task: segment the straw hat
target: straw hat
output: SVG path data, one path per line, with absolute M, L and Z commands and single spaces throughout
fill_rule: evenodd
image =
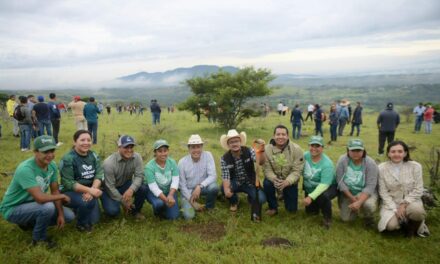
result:
M 241 132 L 240 134 L 234 129 L 230 129 L 227 134 L 220 137 L 220 143 L 223 149 L 224 148 L 225 150 L 229 150 L 228 143 L 227 145 L 228 140 L 232 138 L 239 137 L 241 140 L 241 144 L 243 147 L 246 143 L 246 138 L 247 140 L 246 134 L 245 132 Z
M 198 134 L 193 134 L 195 135 L 191 135 L 188 141 L 188 145 L 195 145 L 204 144 L 204 143 L 201 138 Z
M 347 100 L 345 99 L 340 102 L 340 106 L 347 106 L 351 103 Z

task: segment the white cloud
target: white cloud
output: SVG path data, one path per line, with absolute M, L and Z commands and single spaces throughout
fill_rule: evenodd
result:
M 435 0 L 353 1 L 334 0 L 330 1 L 183 1 L 123 1 L 117 0 L 73 1 L 15 1 L 0 0 L 0 89 L 48 83 L 55 85 L 86 85 L 112 79 L 139 71 L 160 71 L 199 64 L 215 64 L 239 66 L 246 64 L 272 68 L 276 72 L 326 73 L 323 66 L 332 63 L 331 72 L 350 72 L 346 65 L 355 64 L 357 72 L 381 66 L 381 61 L 389 68 L 400 67 L 403 62 L 414 63 L 414 67 L 424 67 L 416 63 L 425 60 L 426 53 L 438 55 L 440 35 L 440 2 Z

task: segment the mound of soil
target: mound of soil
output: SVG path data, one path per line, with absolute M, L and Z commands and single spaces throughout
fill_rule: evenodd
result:
M 180 230 L 187 233 L 191 234 L 195 234 L 199 235 L 202 240 L 210 242 L 214 242 L 220 240 L 226 233 L 226 229 L 224 224 L 219 222 L 209 222 L 211 223 L 201 224 L 186 224 L 180 227 Z
M 270 237 L 272 238 L 268 238 L 261 241 L 261 244 L 266 247 L 268 246 L 275 247 L 282 247 L 289 248 L 294 246 L 293 242 L 287 239 L 278 237 Z

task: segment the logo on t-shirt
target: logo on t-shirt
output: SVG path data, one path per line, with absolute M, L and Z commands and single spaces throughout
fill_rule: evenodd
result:
M 49 185 L 50 175 L 47 176 L 49 177 L 45 177 L 45 178 L 39 175 L 37 175 L 36 178 L 36 180 L 39 186 L 41 191 L 44 193 L 47 191 Z

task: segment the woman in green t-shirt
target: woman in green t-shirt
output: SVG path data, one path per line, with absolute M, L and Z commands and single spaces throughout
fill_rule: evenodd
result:
M 368 156 L 362 140 L 358 139 L 352 139 L 348 142 L 347 149 L 347 154 L 342 155 L 339 159 L 336 166 L 336 176 L 339 190 L 338 203 L 340 210 L 340 216 L 343 221 L 353 221 L 360 210 L 363 212 L 365 227 L 374 227 L 374 213 L 377 208 L 377 190 L 378 168 L 374 160 Z
M 74 144 L 72 149 L 65 155 L 60 162 L 60 172 L 61 176 L 62 190 L 66 195 L 70 197 L 71 201 L 67 206 L 75 209 L 77 214 L 77 230 L 84 232 L 92 232 L 92 225 L 99 221 L 99 208 L 98 199 L 102 194 L 100 188 L 104 175 L 98 155 L 94 152 L 90 150 L 92 143 L 91 133 L 86 130 L 78 130 L 73 137 Z
M 148 184 L 147 200 L 152 206 L 155 215 L 161 216 L 171 220 L 177 219 L 179 216 L 179 211 L 177 195 L 177 191 L 179 184 L 179 173 L 177 165 L 175 161 L 168 157 L 169 151 L 169 145 L 166 140 L 160 139 L 155 142 L 153 146 L 154 152 L 154 159 L 150 160 L 145 167 L 145 183 Z

